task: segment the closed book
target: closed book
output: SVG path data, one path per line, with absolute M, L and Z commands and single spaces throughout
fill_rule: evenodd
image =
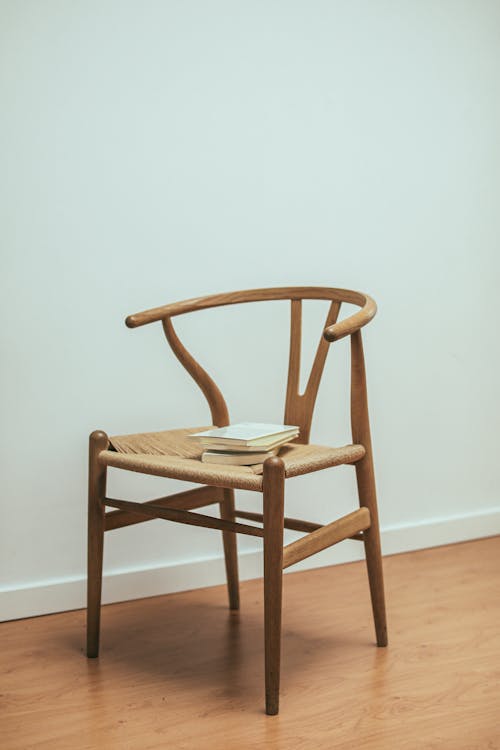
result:
M 278 451 L 276 450 L 253 452 L 246 452 L 242 453 L 236 452 L 212 451 L 203 451 L 201 458 L 202 462 L 218 464 L 241 465 L 250 465 L 263 463 L 268 458 L 276 455 Z
M 292 439 L 298 435 L 299 430 L 298 426 L 262 423 L 239 423 L 198 433 L 194 433 L 189 437 L 200 440 L 202 444 L 208 441 L 217 443 L 221 445 L 250 447 L 254 446 L 258 448 L 273 446 L 282 440 L 284 441 Z
M 218 440 L 211 438 L 200 438 L 199 442 L 205 450 L 234 451 L 240 452 L 268 451 L 279 447 L 289 442 L 299 435 L 297 431 L 278 438 L 273 438 L 272 442 L 256 442 L 251 445 L 246 446 L 241 444 L 234 444 L 224 440 Z

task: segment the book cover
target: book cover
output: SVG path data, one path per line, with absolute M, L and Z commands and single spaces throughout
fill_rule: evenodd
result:
M 223 427 L 192 434 L 190 437 L 202 440 L 205 444 L 207 441 L 220 443 L 250 445 L 256 443 L 263 444 L 277 442 L 281 439 L 294 437 L 298 434 L 299 430 L 298 426 L 267 423 L 257 423 L 245 422 L 230 425 Z

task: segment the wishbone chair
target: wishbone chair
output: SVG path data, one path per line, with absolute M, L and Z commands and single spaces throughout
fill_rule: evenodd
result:
M 239 609 L 239 591 L 236 532 L 263 538 L 264 574 L 265 688 L 267 714 L 277 714 L 279 709 L 282 592 L 282 570 L 346 538 L 361 540 L 364 544 L 377 642 L 377 646 L 387 646 L 387 638 L 382 564 L 361 329 L 376 315 L 376 304 L 368 295 L 353 291 L 326 287 L 284 287 L 224 293 L 174 303 L 129 316 L 125 325 L 134 328 L 161 321 L 167 339 L 174 353 L 205 394 L 211 412 L 212 424 L 177 430 L 110 437 L 100 430 L 90 435 L 89 467 L 87 657 L 98 657 L 104 532 L 156 518 L 222 530 L 230 609 Z M 172 321 L 177 316 L 213 307 L 270 300 L 290 300 L 291 326 L 288 377 L 283 423 L 300 426 L 300 436 L 282 448 L 278 456 L 269 458 L 259 467 L 218 465 L 200 462 L 201 447 L 187 437 L 191 433 L 210 427 L 230 424 L 225 400 L 215 382 L 186 349 L 177 336 Z M 360 508 L 326 525 L 284 517 L 285 479 L 342 464 L 355 465 Z M 348 336 L 351 341 L 351 392 L 350 396 L 352 443 L 341 447 L 309 445 L 309 436 L 316 397 L 330 344 Z M 110 498 L 106 493 L 106 476 L 108 467 L 188 481 L 203 486 L 142 503 Z M 329 308 L 305 391 L 299 394 L 302 300 L 329 300 Z M 263 514 L 235 509 L 234 492 L 237 488 L 263 493 Z M 306 533 L 298 540 L 283 547 L 284 527 Z M 192 511 L 215 503 L 220 505 L 220 519 Z M 355 314 L 337 321 L 342 302 L 361 307 Z M 262 525 L 237 522 L 236 518 Z M 106 506 L 115 509 L 105 513 Z

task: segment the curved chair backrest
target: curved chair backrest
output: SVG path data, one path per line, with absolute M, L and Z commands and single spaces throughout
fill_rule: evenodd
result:
M 251 302 L 287 299 L 291 301 L 291 322 L 289 363 L 284 420 L 284 424 L 296 424 L 301 428 L 297 442 L 308 443 L 315 402 L 330 343 L 348 335 L 359 334 L 359 330 L 373 318 L 377 309 L 374 300 L 365 294 L 349 290 L 325 287 L 283 287 L 281 288 L 257 289 L 207 296 L 170 304 L 132 315 L 126 318 L 126 326 L 133 328 L 161 320 L 166 337 L 174 353 L 202 390 L 209 404 L 214 425 L 223 426 L 229 424 L 229 416 L 226 403 L 221 392 L 213 380 L 182 344 L 173 327 L 172 318 L 178 315 L 214 307 Z M 299 393 L 301 338 L 302 304 L 303 299 L 330 300 L 330 305 L 307 384 L 303 393 Z M 342 302 L 358 305 L 361 309 L 346 319 L 337 322 Z M 356 350 L 362 358 L 362 350 L 358 344 Z

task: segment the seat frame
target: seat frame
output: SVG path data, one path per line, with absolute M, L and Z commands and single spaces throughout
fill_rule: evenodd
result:
M 344 539 L 357 539 L 364 543 L 377 645 L 387 646 L 387 634 L 382 563 L 374 470 L 369 421 L 365 368 L 361 330 L 376 314 L 376 304 L 369 296 L 355 291 L 325 287 L 285 287 L 242 291 L 208 296 L 171 304 L 129 316 L 126 320 L 127 327 L 133 328 L 161 320 L 167 339 L 174 353 L 202 390 L 209 404 L 213 425 L 222 426 L 229 424 L 229 415 L 226 403 L 217 385 L 179 340 L 171 319 L 178 315 L 218 306 L 269 300 L 291 300 L 290 351 L 284 422 L 299 425 L 300 433 L 297 442 L 308 443 L 315 402 L 330 343 L 351 336 L 351 389 L 350 397 L 352 442 L 365 448 L 364 456 L 354 463 L 360 508 L 326 525 L 284 517 L 285 467 L 278 455 L 264 461 L 262 481 L 263 514 L 235 509 L 234 488 L 204 486 L 141 503 L 109 498 L 106 494 L 107 464 L 99 457 L 110 445 L 108 435 L 99 429 L 90 435 L 89 452 L 87 634 L 87 657 L 98 657 L 99 644 L 104 532 L 157 518 L 190 525 L 219 529 L 222 533 L 230 610 L 239 610 L 239 587 L 236 533 L 263 537 L 264 554 L 265 705 L 267 715 L 277 715 L 279 708 L 282 592 L 283 569 Z M 299 394 L 302 306 L 303 299 L 321 299 L 331 301 L 305 391 Z M 342 302 L 358 305 L 360 310 L 337 323 Z M 192 511 L 215 503 L 220 505 L 220 519 Z M 284 528 L 302 532 L 307 535 L 283 547 Z M 259 526 L 237 522 L 236 518 L 263 524 Z M 114 509 L 106 513 L 106 506 Z

